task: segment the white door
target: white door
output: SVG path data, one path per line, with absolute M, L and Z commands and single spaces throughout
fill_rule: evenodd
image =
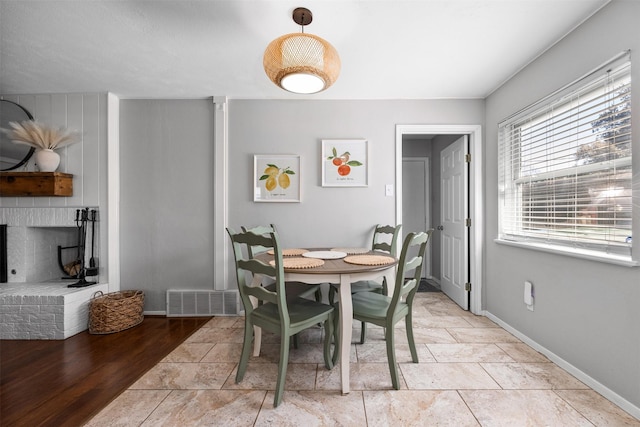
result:
M 402 212 L 403 216 L 402 221 L 402 240 L 399 243 L 400 248 L 405 236 L 411 232 L 426 231 L 429 227 L 430 223 L 429 206 L 430 184 L 429 159 L 425 157 L 409 157 L 403 158 L 402 171 Z M 431 266 L 429 262 L 423 263 L 423 270 L 422 277 L 431 277 Z M 425 260 L 431 260 L 429 251 L 425 256 Z
M 468 196 L 467 191 L 468 169 L 466 159 L 468 151 L 468 136 L 463 136 L 441 151 L 441 225 L 440 229 L 442 254 L 441 261 L 441 290 L 465 310 L 469 310 L 469 292 L 464 289 L 468 279 L 468 230 L 466 222 L 468 215 Z

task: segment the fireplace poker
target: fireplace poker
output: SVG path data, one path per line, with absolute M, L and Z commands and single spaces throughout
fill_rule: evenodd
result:
M 86 230 L 89 213 L 89 208 L 82 209 L 81 219 L 80 224 L 81 222 L 80 232 L 81 236 L 81 241 L 80 250 L 81 254 L 80 259 L 80 269 L 79 276 L 80 280 L 78 282 L 68 285 L 69 288 L 85 287 L 97 283 L 95 282 L 88 282 L 85 278 L 86 275 L 85 256 Z
M 86 276 L 94 276 L 98 275 L 98 262 L 94 255 L 95 239 L 95 231 L 96 213 L 96 209 L 91 210 L 91 215 L 90 219 L 91 223 L 91 257 L 89 261 L 89 268 L 86 269 Z

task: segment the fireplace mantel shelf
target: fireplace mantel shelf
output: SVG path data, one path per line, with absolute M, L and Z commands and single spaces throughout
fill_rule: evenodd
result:
M 0 172 L 0 197 L 57 197 L 72 196 L 73 192 L 73 175 L 60 172 Z

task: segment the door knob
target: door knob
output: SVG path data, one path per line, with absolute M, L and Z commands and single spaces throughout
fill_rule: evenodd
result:
M 444 228 L 442 225 L 440 225 L 436 227 L 438 231 L 439 229 L 441 232 Z

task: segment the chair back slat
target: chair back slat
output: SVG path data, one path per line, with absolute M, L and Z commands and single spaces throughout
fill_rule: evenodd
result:
M 248 259 L 246 260 L 242 259 L 238 261 L 238 268 L 251 272 L 253 274 L 261 274 L 267 276 L 274 277 L 277 271 L 274 265 L 267 264 L 262 262 L 256 259 Z
M 418 256 L 414 256 L 410 261 L 406 262 L 405 267 L 405 271 L 410 271 L 421 266 L 423 262 L 422 258 Z
M 248 296 L 252 296 L 261 301 L 264 301 L 276 304 L 278 303 L 278 296 L 276 292 L 272 292 L 268 290 L 261 286 L 245 286 L 245 291 Z
M 269 233 L 276 232 L 276 228 L 272 223 L 268 226 L 258 226 L 250 228 L 243 226 L 241 228 L 243 232 L 251 232 L 255 234 L 264 235 Z M 255 256 L 267 251 L 270 248 L 259 245 L 254 246 L 250 245 L 247 248 L 249 257 L 254 258 Z
M 375 226 L 372 243 L 372 251 L 382 251 L 387 252 L 397 257 L 397 243 L 400 233 L 402 225 L 400 224 L 395 226 L 389 225 L 379 225 Z

